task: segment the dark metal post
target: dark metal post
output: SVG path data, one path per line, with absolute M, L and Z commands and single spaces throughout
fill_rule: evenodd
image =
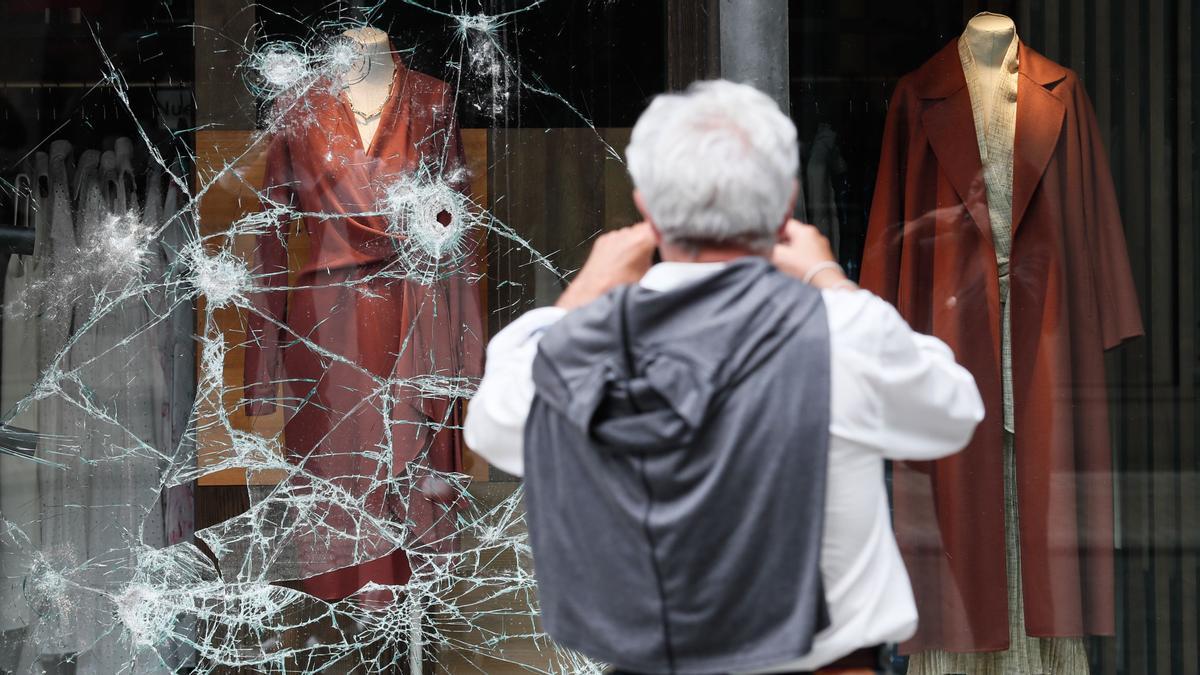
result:
M 721 77 L 733 81 L 751 84 L 773 97 L 785 113 L 790 113 L 788 22 L 788 2 L 784 0 L 720 0 L 719 18 L 720 24 L 720 53 Z
M 34 251 L 35 231 L 31 228 L 6 226 L 0 226 L 0 254 L 11 254 L 32 255 Z

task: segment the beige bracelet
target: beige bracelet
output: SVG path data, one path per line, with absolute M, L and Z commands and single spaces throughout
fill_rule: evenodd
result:
M 823 261 L 813 266 L 804 276 L 803 282 L 810 285 L 817 275 L 827 270 L 836 269 L 844 274 L 841 266 L 836 261 Z

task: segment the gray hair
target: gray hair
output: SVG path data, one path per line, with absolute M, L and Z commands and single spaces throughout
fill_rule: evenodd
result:
M 776 240 L 777 232 L 787 216 L 799 162 L 796 127 L 771 98 L 750 86 L 719 80 L 693 83 L 684 93 L 658 95 L 635 124 L 627 151 L 628 168 L 651 219 L 667 243 L 691 247 L 708 244 L 738 245 L 757 250 L 769 250 Z

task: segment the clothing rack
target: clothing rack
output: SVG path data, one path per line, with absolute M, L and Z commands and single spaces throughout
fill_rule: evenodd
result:
M 0 89 L 55 89 L 66 88 L 82 89 L 115 87 L 113 82 L 106 80 L 91 82 L 0 82 Z M 123 86 L 128 89 L 149 88 L 184 88 L 191 87 L 194 83 L 189 81 L 167 82 L 146 81 L 127 83 Z
M 34 251 L 35 233 L 33 229 L 4 224 L 0 226 L 0 254 L 9 254 L 32 255 Z

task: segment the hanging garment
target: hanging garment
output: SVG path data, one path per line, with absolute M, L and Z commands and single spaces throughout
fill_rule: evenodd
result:
M 41 151 L 35 155 L 31 172 L 18 177 L 15 183 L 19 197 L 13 226 L 34 229 L 35 255 L 9 255 L 3 285 L 2 332 L 3 344 L 0 350 L 0 412 L 6 425 L 29 431 L 38 430 L 38 403 L 31 396 L 37 380 L 38 346 L 37 342 L 36 257 L 49 223 L 52 198 L 49 188 L 49 156 Z M 0 614 L 0 632 L 28 625 L 30 616 L 22 589 L 40 539 L 37 522 L 39 516 L 36 465 L 30 458 L 0 454 L 0 513 L 6 528 L 16 528 L 0 535 L 0 604 L 7 609 Z M 5 657 L 12 651 L 4 649 Z
M 163 203 L 163 225 L 159 240 L 166 263 L 170 318 L 164 347 L 165 369 L 168 374 L 169 407 L 171 414 L 169 447 L 173 449 L 174 466 L 194 467 L 197 459 L 195 437 L 191 427 L 196 386 L 195 359 L 195 307 L 191 289 L 178 282 L 184 271 L 184 262 L 181 257 L 185 247 L 194 242 L 198 234 L 192 211 L 185 204 L 185 197 L 173 180 L 168 180 Z M 169 512 L 174 514 L 168 521 L 169 543 L 190 542 L 194 533 L 193 490 L 191 483 L 179 486 L 184 489 L 173 495 Z M 189 175 L 183 158 L 178 158 L 171 169 L 177 178 Z
M 1006 650 L 962 653 L 939 650 L 925 651 L 913 654 L 908 661 L 907 675 L 1087 675 L 1089 671 L 1086 649 L 1080 637 L 1058 637 L 1040 638 L 1028 636 L 1024 618 L 1024 604 L 1020 579 L 1020 541 L 1015 527 L 1008 527 L 1019 520 L 1018 500 L 1015 482 L 1015 458 L 1011 433 L 1005 432 L 1005 504 L 1007 588 L 1010 645 Z
M 318 81 L 301 94 L 279 102 L 279 116 L 266 153 L 265 206 L 290 206 L 299 213 L 310 242 L 309 262 L 299 272 L 288 295 L 288 222 L 257 238 L 256 271 L 263 290 L 254 295 L 245 356 L 246 409 L 251 415 L 271 412 L 280 388 L 285 406 L 284 440 L 288 457 L 304 470 L 293 482 L 301 490 L 313 485 L 345 495 L 336 502 L 316 497 L 302 522 L 290 523 L 301 568 L 301 589 L 324 599 L 343 599 L 369 582 L 400 585 L 410 578 L 409 555 L 379 529 L 399 525 L 408 529 L 406 549 L 434 553 L 453 545 L 453 509 L 446 507 L 448 475 L 461 469 L 461 446 L 456 399 L 431 378 L 478 376 L 482 357 L 482 321 L 476 280 L 482 272 L 480 233 L 465 232 L 460 256 L 428 258 L 437 271 L 433 279 L 418 279 L 412 257 L 399 253 L 416 240 L 414 226 L 423 225 L 435 238 L 466 226 L 434 203 L 437 223 L 405 223 L 399 231 L 380 211 L 389 188 L 414 179 L 462 190 L 465 173 L 452 93 L 445 83 L 406 68 L 397 58 L 392 89 L 375 136 L 364 148 L 348 99 L 333 82 Z
M 147 279 L 155 285 L 148 299 L 152 308 L 159 365 L 164 379 L 161 389 L 156 390 L 155 444 L 168 459 L 164 476 L 163 511 L 167 545 L 191 541 L 194 530 L 193 486 L 190 480 L 180 482 L 179 475 L 191 474 L 196 464 L 195 444 L 187 432 L 194 404 L 195 368 L 194 326 L 195 320 L 189 288 L 180 283 L 180 251 L 192 235 L 191 221 L 179 206 L 179 191 L 172 178 L 156 162 L 147 174 L 143 223 L 154 233 Z
M 51 375 L 54 370 L 65 367 L 62 351 L 67 343 L 73 314 L 71 298 L 63 291 L 63 281 L 75 268 L 77 254 L 74 227 L 73 183 L 74 169 L 71 143 L 65 141 L 54 141 L 51 145 L 49 171 L 50 206 L 45 231 L 35 249 L 35 295 L 31 300 L 36 303 L 36 324 L 38 348 L 36 366 L 40 379 Z M 39 439 L 37 455 L 40 460 L 53 462 L 59 440 L 66 433 L 63 418 L 63 400 L 61 396 L 47 396 L 37 402 Z M 56 472 L 43 466 L 37 469 L 39 489 L 39 512 L 43 519 L 46 514 L 47 494 Z M 42 521 L 38 529 L 44 531 L 48 526 Z
M 154 340 L 158 346 L 159 364 L 165 374 L 168 365 L 166 361 L 167 322 L 162 319 L 168 311 L 168 298 L 164 283 L 168 268 L 165 252 L 159 242 L 164 224 L 163 185 L 164 174 L 161 167 L 154 163 L 146 175 L 145 205 L 142 214 L 142 223 L 152 235 L 153 242 L 148 251 L 146 266 L 146 281 L 153 286 L 147 292 L 147 299 L 152 313 Z M 155 446 L 163 449 L 169 457 L 171 444 L 171 414 L 165 385 L 161 390 L 155 392 L 154 409 L 154 434 Z
M 992 242 L 997 263 L 1001 312 L 1001 374 L 1005 436 L 1004 451 L 1005 527 L 1006 569 L 1010 645 L 1006 651 L 958 653 L 938 650 L 913 654 L 909 661 L 908 675 L 943 675 L 947 673 L 963 673 L 967 675 L 1040 675 L 1047 672 L 1062 675 L 1085 675 L 1088 671 L 1085 647 L 1080 637 L 1037 638 L 1028 636 L 1025 622 L 1020 563 L 1019 496 L 1016 486 L 1012 382 L 1011 317 L 1009 298 L 1010 279 L 1012 182 L 1018 76 L 1017 50 L 1019 42 L 1014 33 L 999 68 L 994 72 L 990 83 L 973 55 L 967 34 L 960 38 L 958 50 L 972 104 L 972 111 L 983 172 Z
M 145 234 L 128 163 L 114 152 L 87 152 L 81 159 L 76 180 L 77 212 L 74 252 L 54 241 L 55 294 L 71 304 L 70 311 L 54 315 L 70 317 L 63 349 L 49 365 L 71 375 L 62 382 L 61 437 L 48 444 L 44 456 L 56 465 L 39 468 L 42 495 L 43 550 L 47 566 L 62 574 L 67 583 L 59 594 L 42 598 L 36 644 L 44 659 L 72 659 L 78 673 L 148 672 L 156 666 L 145 660 L 130 664 L 132 648 L 119 626 L 114 601 L 132 579 L 142 547 L 159 548 L 163 543 L 159 454 L 154 445 L 154 402 L 156 382 L 161 378 L 153 358 L 155 348 L 145 287 Z
M 160 448 L 164 458 L 160 479 L 163 546 L 190 545 L 194 532 L 194 492 L 192 480 L 196 466 L 195 437 L 187 433 L 194 403 L 194 333 L 195 319 L 190 285 L 183 283 L 178 253 L 191 235 L 191 222 L 179 208 L 179 190 L 172 177 L 155 161 L 146 176 L 145 203 L 142 220 L 152 234 L 146 273 L 147 290 L 145 296 L 150 310 L 157 361 L 163 382 L 154 391 L 155 447 Z M 197 655 L 195 648 L 197 629 L 194 617 L 184 616 L 174 625 L 173 634 L 187 638 L 167 641 L 157 646 L 159 656 L 172 672 L 179 672 L 196 663 Z M 182 166 L 174 166 L 172 170 L 184 175 Z M 163 584 L 164 580 L 155 578 L 154 583 Z
M 116 264 L 101 278 L 93 277 L 90 284 L 90 310 L 75 327 L 84 352 L 71 354 L 90 406 L 85 412 L 81 456 L 90 460 L 88 467 L 78 467 L 85 478 L 88 559 L 105 561 L 107 569 L 91 578 L 95 587 L 117 598 L 138 568 L 138 547 L 161 548 L 165 541 L 160 497 L 162 468 L 155 445 L 157 401 L 161 399 L 162 374 L 155 357 L 157 346 L 150 313 L 146 267 L 153 247 L 138 202 L 128 139 L 118 139 L 112 152 L 102 153 L 100 220 L 82 220 L 78 238 L 86 252 L 90 243 L 105 240 L 121 243 L 108 251 Z M 152 664 L 142 662 L 130 668 L 130 644 L 119 639 L 101 639 L 77 657 L 77 672 L 145 672 Z M 97 604 L 110 615 L 95 626 L 106 631 L 117 623 L 109 597 Z
M 1018 48 L 1018 82 L 1013 161 L 1008 303 L 1011 308 L 1012 415 L 1015 432 L 1015 481 L 1019 498 L 1020 565 L 1027 633 L 1038 638 L 1114 633 L 1112 486 L 1103 351 L 1143 332 L 1110 173 L 1090 102 L 1075 74 L 1021 44 Z M 1005 551 L 1004 418 L 1001 279 L 970 95 L 955 41 L 899 83 L 889 108 L 863 266 L 862 285 L 894 303 L 912 327 L 945 340 L 976 379 L 989 415 L 961 454 L 933 463 L 899 463 L 894 470 L 895 529 L 911 573 L 921 618 L 919 632 L 903 650 L 995 651 L 1009 648 Z
M 45 386 L 65 364 L 62 351 L 67 343 L 72 315 L 70 299 L 61 291 L 62 281 L 74 267 L 75 251 L 73 188 L 75 171 L 71 143 L 60 140 L 51 143 L 49 161 L 49 207 L 45 231 L 35 240 L 33 293 L 29 301 L 36 316 L 38 386 Z M 63 474 L 49 465 L 39 463 L 36 467 L 37 521 L 31 534 L 30 558 L 50 566 L 66 562 L 67 520 L 80 517 L 78 512 L 69 512 L 54 506 L 62 503 Z M 69 613 L 56 598 L 30 591 L 28 585 L 21 604 L 29 608 L 30 628 L 19 645 L 18 662 L 12 672 L 29 672 L 41 655 L 67 652 L 71 638 L 56 633 L 68 624 L 65 615 Z M 60 457 L 72 455 L 78 449 L 63 441 L 67 431 L 64 399 L 58 395 L 48 395 L 37 401 L 37 426 L 39 434 L 34 456 L 41 462 L 57 462 Z
M 837 144 L 837 134 L 829 123 L 820 123 L 815 138 L 809 146 L 807 160 L 804 164 L 804 178 L 807 185 L 807 222 L 815 226 L 829 239 L 835 258 L 841 258 L 841 233 L 842 225 L 839 214 L 837 195 L 834 188 L 834 177 L 846 173 L 846 164 Z
M 133 147 L 132 140 L 127 137 L 118 137 L 114 143 L 114 152 L 116 178 L 115 189 L 119 194 L 117 203 L 112 208 L 118 212 L 126 212 L 138 209 L 138 185 L 133 164 Z
M 82 292 L 74 286 L 80 282 L 80 255 L 75 221 L 85 218 L 99 218 L 99 152 L 90 149 L 82 154 L 74 171 L 69 176 L 66 158 L 52 158 L 51 177 L 56 205 L 52 216 L 50 255 L 40 263 L 44 288 L 39 316 L 40 374 L 54 393 L 39 402 L 39 458 L 45 463 L 38 466 L 42 557 L 47 569 L 66 574 L 76 573 L 86 560 L 86 516 L 83 509 L 71 506 L 83 504 L 85 478 L 78 470 L 83 414 L 65 398 L 68 391 L 77 391 L 72 382 L 58 375 L 70 373 L 73 347 L 71 341 Z M 39 618 L 29 649 L 30 657 L 73 654 L 89 643 L 88 636 L 79 629 L 82 622 L 93 618 L 97 611 L 92 597 L 75 589 L 64 598 L 36 595 L 31 598 Z

